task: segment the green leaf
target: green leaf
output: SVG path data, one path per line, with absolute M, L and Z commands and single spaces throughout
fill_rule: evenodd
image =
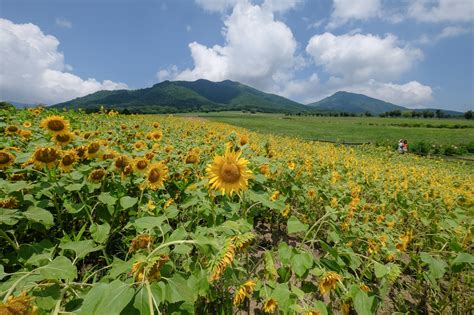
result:
M 375 262 L 374 267 L 375 274 L 377 278 L 381 278 L 388 274 L 390 270 L 389 269 L 388 267 L 377 262 Z
M 70 184 L 64 187 L 67 191 L 71 192 L 76 191 L 80 191 L 85 184 L 84 182 L 82 183 L 80 183 Z
M 279 257 L 282 263 L 285 264 L 290 264 L 290 260 L 293 254 L 292 251 L 292 247 L 289 247 L 285 242 L 281 242 L 279 245 L 278 251 Z
M 474 256 L 468 253 L 461 252 L 463 253 L 459 253 L 457 257 L 452 261 L 452 265 L 466 263 L 473 264 L 474 262 Z
M 291 259 L 292 265 L 293 270 L 294 270 L 298 277 L 302 277 L 306 272 L 308 270 L 312 267 L 313 263 L 313 258 L 310 254 L 306 253 L 301 253 L 303 254 L 298 254 L 294 255 Z
M 148 291 L 146 285 L 143 285 L 139 290 L 135 296 L 133 306 L 139 311 L 141 315 L 146 315 L 151 314 L 150 309 L 149 300 L 149 296 Z M 150 293 L 151 295 L 151 291 L 150 289 Z
M 84 298 L 82 305 L 77 314 L 78 315 L 87 315 L 96 314 L 94 310 L 98 304 L 105 296 L 107 292 L 107 290 L 108 284 L 104 283 L 95 283 L 92 289 L 88 292 Z
M 44 288 L 40 291 L 33 291 L 33 295 L 35 298 L 35 303 L 40 309 L 49 310 L 53 309 L 57 302 L 61 297 L 61 288 L 58 284 L 54 284 L 50 286 L 45 288 Z
M 176 273 L 172 278 L 171 277 L 166 285 L 166 301 L 171 303 L 175 303 L 181 301 L 192 303 L 197 299 L 197 294 L 188 287 L 187 282 L 183 277 Z
M 421 254 L 420 252 L 420 257 L 423 262 L 427 263 L 429 267 L 430 275 L 433 279 L 437 279 L 442 278 L 446 270 L 447 266 L 446 262 L 440 259 L 437 259 L 433 257 L 426 253 L 422 252 Z
M 119 314 L 127 305 L 132 299 L 134 295 L 134 290 L 131 285 L 123 282 L 119 280 L 115 280 L 109 284 L 106 288 L 106 292 L 103 297 L 97 305 L 94 310 L 93 314 L 105 314 L 112 315 Z
M 0 224 L 13 225 L 14 225 L 18 222 L 21 217 L 18 212 L 17 210 L 7 209 L 0 208 Z
M 143 217 L 135 220 L 133 224 L 137 230 L 141 231 L 145 229 L 149 229 L 150 230 L 156 227 L 161 226 L 165 219 L 165 218 L 161 216 L 160 217 L 156 217 L 146 216 L 148 217 Z
M 47 279 L 55 279 L 74 280 L 77 276 L 77 270 L 76 268 L 69 259 L 63 256 L 59 256 L 47 265 L 37 268 L 41 275 Z
M 70 242 L 62 244 L 61 243 L 59 247 L 64 250 L 71 250 L 75 252 L 76 254 L 75 260 L 77 260 L 84 257 L 88 254 L 95 251 L 99 250 L 103 247 L 99 246 L 96 247 L 94 242 L 91 240 L 84 240 L 82 241 Z
M 123 209 L 127 209 L 132 207 L 133 206 L 138 202 L 138 198 L 126 196 L 125 196 L 120 199 L 120 205 L 121 205 Z
M 109 192 L 103 192 L 98 196 L 98 200 L 103 203 L 111 206 L 115 205 L 117 198 L 113 197 Z
M 370 298 L 368 297 L 367 293 L 359 289 L 357 293 L 356 293 L 353 301 L 354 303 L 354 307 L 358 315 L 368 315 L 372 314 L 371 309 L 372 302 Z
M 2 265 L 0 265 L 0 280 L 1 280 L 7 276 L 8 274 L 4 272 L 4 266 Z
M 306 224 L 304 224 L 300 221 L 295 216 L 291 216 L 288 220 L 287 225 L 289 234 L 292 234 L 300 232 L 304 232 L 308 229 L 308 225 Z
M 104 243 L 108 238 L 110 231 L 110 226 L 107 222 L 103 224 L 100 224 L 102 225 L 96 223 L 92 225 L 91 225 L 89 230 L 93 239 L 98 243 Z
M 44 209 L 35 206 L 31 206 L 22 214 L 29 220 L 35 222 L 41 223 L 47 228 L 53 225 L 54 221 L 53 216 L 50 212 Z
M 327 307 L 326 306 L 324 302 L 317 300 L 314 305 L 315 310 L 319 312 L 320 314 L 321 315 L 328 315 Z

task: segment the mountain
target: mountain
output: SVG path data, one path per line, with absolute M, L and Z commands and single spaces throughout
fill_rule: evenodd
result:
M 307 105 L 319 111 L 325 111 L 344 112 L 360 114 L 361 113 L 369 112 L 373 114 L 378 114 L 390 111 L 397 110 L 404 111 L 409 109 L 404 107 L 390 103 L 361 94 L 352 93 L 343 91 L 339 91 L 334 94 L 319 101 Z
M 126 109 L 131 112 L 144 113 L 162 113 L 196 111 L 237 110 L 245 110 L 267 112 L 294 112 L 311 111 L 312 108 L 277 95 L 265 93 L 241 83 L 228 80 L 220 82 L 214 82 L 201 79 L 196 81 L 165 81 L 148 88 L 133 90 L 102 91 L 51 106 L 57 108 L 81 108 L 87 110 L 94 110 L 102 106 L 122 110 Z

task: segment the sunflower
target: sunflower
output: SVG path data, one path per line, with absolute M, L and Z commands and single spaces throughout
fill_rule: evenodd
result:
M 16 134 L 19 130 L 20 129 L 16 126 L 14 125 L 10 125 L 5 128 L 5 133 L 8 134 Z
M 28 128 L 29 128 L 33 125 L 32 124 L 30 121 L 26 121 L 22 123 L 23 127 Z
M 145 148 L 147 148 L 147 146 L 145 142 L 141 140 L 136 142 L 133 145 L 133 147 L 137 150 L 141 150 Z
M 106 175 L 106 171 L 104 169 L 100 168 L 93 170 L 89 175 L 88 180 L 94 183 L 99 183 L 104 179 Z
M 88 159 L 93 158 L 99 155 L 99 151 L 101 146 L 99 142 L 95 141 L 96 142 L 91 142 L 87 147 L 86 155 Z
M 239 141 L 240 146 L 243 146 L 249 142 L 249 139 L 247 135 L 245 134 L 244 134 L 240 136 Z
M 18 133 L 22 138 L 27 139 L 31 137 L 32 133 L 30 130 L 24 130 L 20 129 L 19 131 L 18 129 Z
M 165 166 L 163 162 L 156 162 L 149 166 L 148 172 L 146 176 L 146 182 L 144 183 L 146 187 L 148 187 L 153 190 L 164 187 L 164 182 L 168 177 L 168 168 Z
M 0 150 L 0 170 L 5 169 L 13 164 L 14 160 L 15 160 L 15 156 L 4 150 Z
M 140 249 L 147 248 L 152 245 L 153 245 L 154 241 L 154 237 L 148 234 L 142 234 L 137 236 L 133 239 L 129 248 L 129 253 L 132 253 Z
M 342 276 L 334 272 L 331 271 L 324 274 L 319 283 L 319 289 L 321 294 L 324 295 L 328 293 L 333 289 L 337 288 L 336 287 L 337 282 L 342 280 Z
M 66 132 L 66 133 L 55 134 L 52 138 L 55 143 L 62 146 L 66 146 L 68 144 L 73 140 L 74 136 L 74 134 L 70 132 Z
M 46 118 L 41 121 L 40 126 L 41 127 L 43 128 L 47 131 L 53 134 L 60 134 L 67 133 L 69 129 L 69 121 L 65 120 L 63 116 L 54 115 Z
M 75 150 L 69 150 L 65 152 L 64 152 L 61 159 L 59 163 L 59 167 L 62 171 L 67 172 L 68 172 L 72 169 L 74 164 L 76 163 L 79 158 Z
M 262 164 L 259 168 L 260 173 L 264 175 L 265 175 L 269 174 L 270 170 L 269 165 L 267 164 Z
M 28 296 L 27 292 L 24 291 L 16 297 L 10 295 L 5 303 L 0 303 L 0 314 L 30 314 L 32 315 L 37 313 L 38 306 L 34 305 L 34 297 Z
M 61 155 L 61 153 L 58 149 L 51 147 L 40 147 L 35 150 L 29 162 L 33 162 L 37 168 L 41 168 L 45 166 L 49 168 L 57 164 L 57 162 Z
M 126 167 L 130 165 L 130 161 L 129 157 L 125 155 L 121 155 L 116 158 L 115 161 L 114 165 L 117 170 L 123 171 Z
M 147 139 L 156 141 L 160 141 L 161 140 L 163 135 L 161 131 L 154 131 L 147 134 Z
M 147 170 L 150 164 L 149 160 L 143 157 L 139 158 L 134 159 L 133 164 L 134 169 L 136 172 L 144 174 Z
M 77 156 L 81 159 L 85 159 L 87 155 L 86 153 L 87 151 L 87 147 L 83 145 L 75 148 L 74 149 L 76 152 Z
M 250 298 L 256 285 L 255 281 L 251 280 L 247 280 L 244 284 L 243 283 L 237 291 L 236 295 L 234 296 L 233 303 L 234 306 L 241 304 L 246 298 Z
M 185 161 L 186 164 L 197 164 L 199 161 L 199 152 L 200 151 L 192 149 L 194 150 L 190 150 L 187 155 Z
M 17 199 L 14 197 L 10 197 L 5 199 L 0 200 L 0 208 L 13 209 L 15 209 L 19 207 L 19 203 Z
M 265 300 L 263 304 L 263 309 L 265 313 L 274 313 L 278 305 L 277 301 L 272 298 L 269 298 Z
M 224 156 L 216 156 L 211 164 L 208 165 L 206 170 L 209 181 L 210 187 L 213 190 L 221 191 L 222 193 L 231 195 L 235 192 L 246 189 L 248 185 L 248 181 L 252 174 L 252 171 L 248 169 L 247 165 L 249 162 L 245 158 L 240 158 L 241 152 L 234 152 L 230 150 L 226 150 Z
M 101 157 L 101 159 L 105 161 L 106 160 L 110 160 L 115 159 L 116 155 L 117 157 L 117 152 L 111 149 L 107 149 L 106 152 L 103 153 Z

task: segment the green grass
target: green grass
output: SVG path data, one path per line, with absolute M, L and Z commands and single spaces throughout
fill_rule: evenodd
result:
M 226 123 L 242 127 L 259 132 L 293 136 L 306 139 L 336 141 L 341 142 L 365 142 L 389 144 L 396 144 L 400 138 L 407 139 L 411 146 L 421 142 L 446 146 L 452 145 L 459 146 L 465 146 L 474 141 L 474 121 L 462 119 L 433 119 L 399 118 L 359 117 L 314 117 L 286 116 L 282 114 L 255 114 L 236 112 L 217 112 L 213 113 L 201 113 L 192 115 L 207 119 Z M 449 128 L 456 125 L 467 126 L 468 128 L 459 129 L 441 128 L 427 128 L 428 124 L 435 126 L 444 125 Z

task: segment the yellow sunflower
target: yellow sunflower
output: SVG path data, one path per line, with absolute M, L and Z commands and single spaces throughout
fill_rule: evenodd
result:
M 143 157 L 139 158 L 134 159 L 133 164 L 134 170 L 139 173 L 143 174 L 146 173 L 150 164 L 149 160 Z
M 257 283 L 253 280 L 249 280 L 240 286 L 240 287 L 237 291 L 234 297 L 233 301 L 233 305 L 238 305 L 242 303 L 246 298 L 250 298 Z
M 64 133 L 54 134 L 52 138 L 55 143 L 62 146 L 65 146 L 70 143 L 73 139 L 74 138 L 74 134 L 70 132 L 68 132 Z
M 19 130 L 20 129 L 16 126 L 14 125 L 10 125 L 5 128 L 5 133 L 9 135 L 10 134 L 16 134 Z
M 35 150 L 29 162 L 33 162 L 37 168 L 41 168 L 45 166 L 49 168 L 56 165 L 61 156 L 61 152 L 57 149 L 52 147 L 40 147 Z
M 74 165 L 77 161 L 79 158 L 75 150 L 72 149 L 64 152 L 61 159 L 59 163 L 59 167 L 62 171 L 67 172 L 71 171 Z
M 156 162 L 149 166 L 149 168 L 146 177 L 146 182 L 143 184 L 147 187 L 148 187 L 153 190 L 164 187 L 164 181 L 168 179 L 168 169 L 164 164 L 163 162 Z
M 6 169 L 7 168 L 12 165 L 15 159 L 15 156 L 4 150 L 0 150 L 0 170 Z
M 252 171 L 247 168 L 248 162 L 245 158 L 240 158 L 241 152 L 234 152 L 230 150 L 226 150 L 224 156 L 216 156 L 211 164 L 208 165 L 206 170 L 209 181 L 210 187 L 213 190 L 220 191 L 224 194 L 232 195 L 234 192 L 238 192 L 247 188 L 248 182 L 252 175 Z
M 185 161 L 186 164 L 197 164 L 199 161 L 199 151 L 197 150 L 190 150 L 187 155 Z
M 101 146 L 99 142 L 95 141 L 97 142 L 92 142 L 87 146 L 87 150 L 86 153 L 88 159 L 93 158 L 99 155 L 99 151 Z
M 33 125 L 32 124 L 30 121 L 27 121 L 23 122 L 23 127 L 28 128 L 29 128 Z
M 106 171 L 104 169 L 100 168 L 93 170 L 89 175 L 88 180 L 94 183 L 99 183 L 104 179 L 106 175 Z
M 41 121 L 40 126 L 41 127 L 45 129 L 47 131 L 53 134 L 60 134 L 67 133 L 69 130 L 69 121 L 63 118 L 65 117 L 62 116 L 54 115 L 46 118 Z
M 117 170 L 122 171 L 128 166 L 130 165 L 130 161 L 129 157 L 125 155 L 121 155 L 121 156 L 116 157 L 114 165 Z
M 274 313 L 278 305 L 277 301 L 272 298 L 268 298 L 270 299 L 265 300 L 263 304 L 263 311 L 266 313 Z

